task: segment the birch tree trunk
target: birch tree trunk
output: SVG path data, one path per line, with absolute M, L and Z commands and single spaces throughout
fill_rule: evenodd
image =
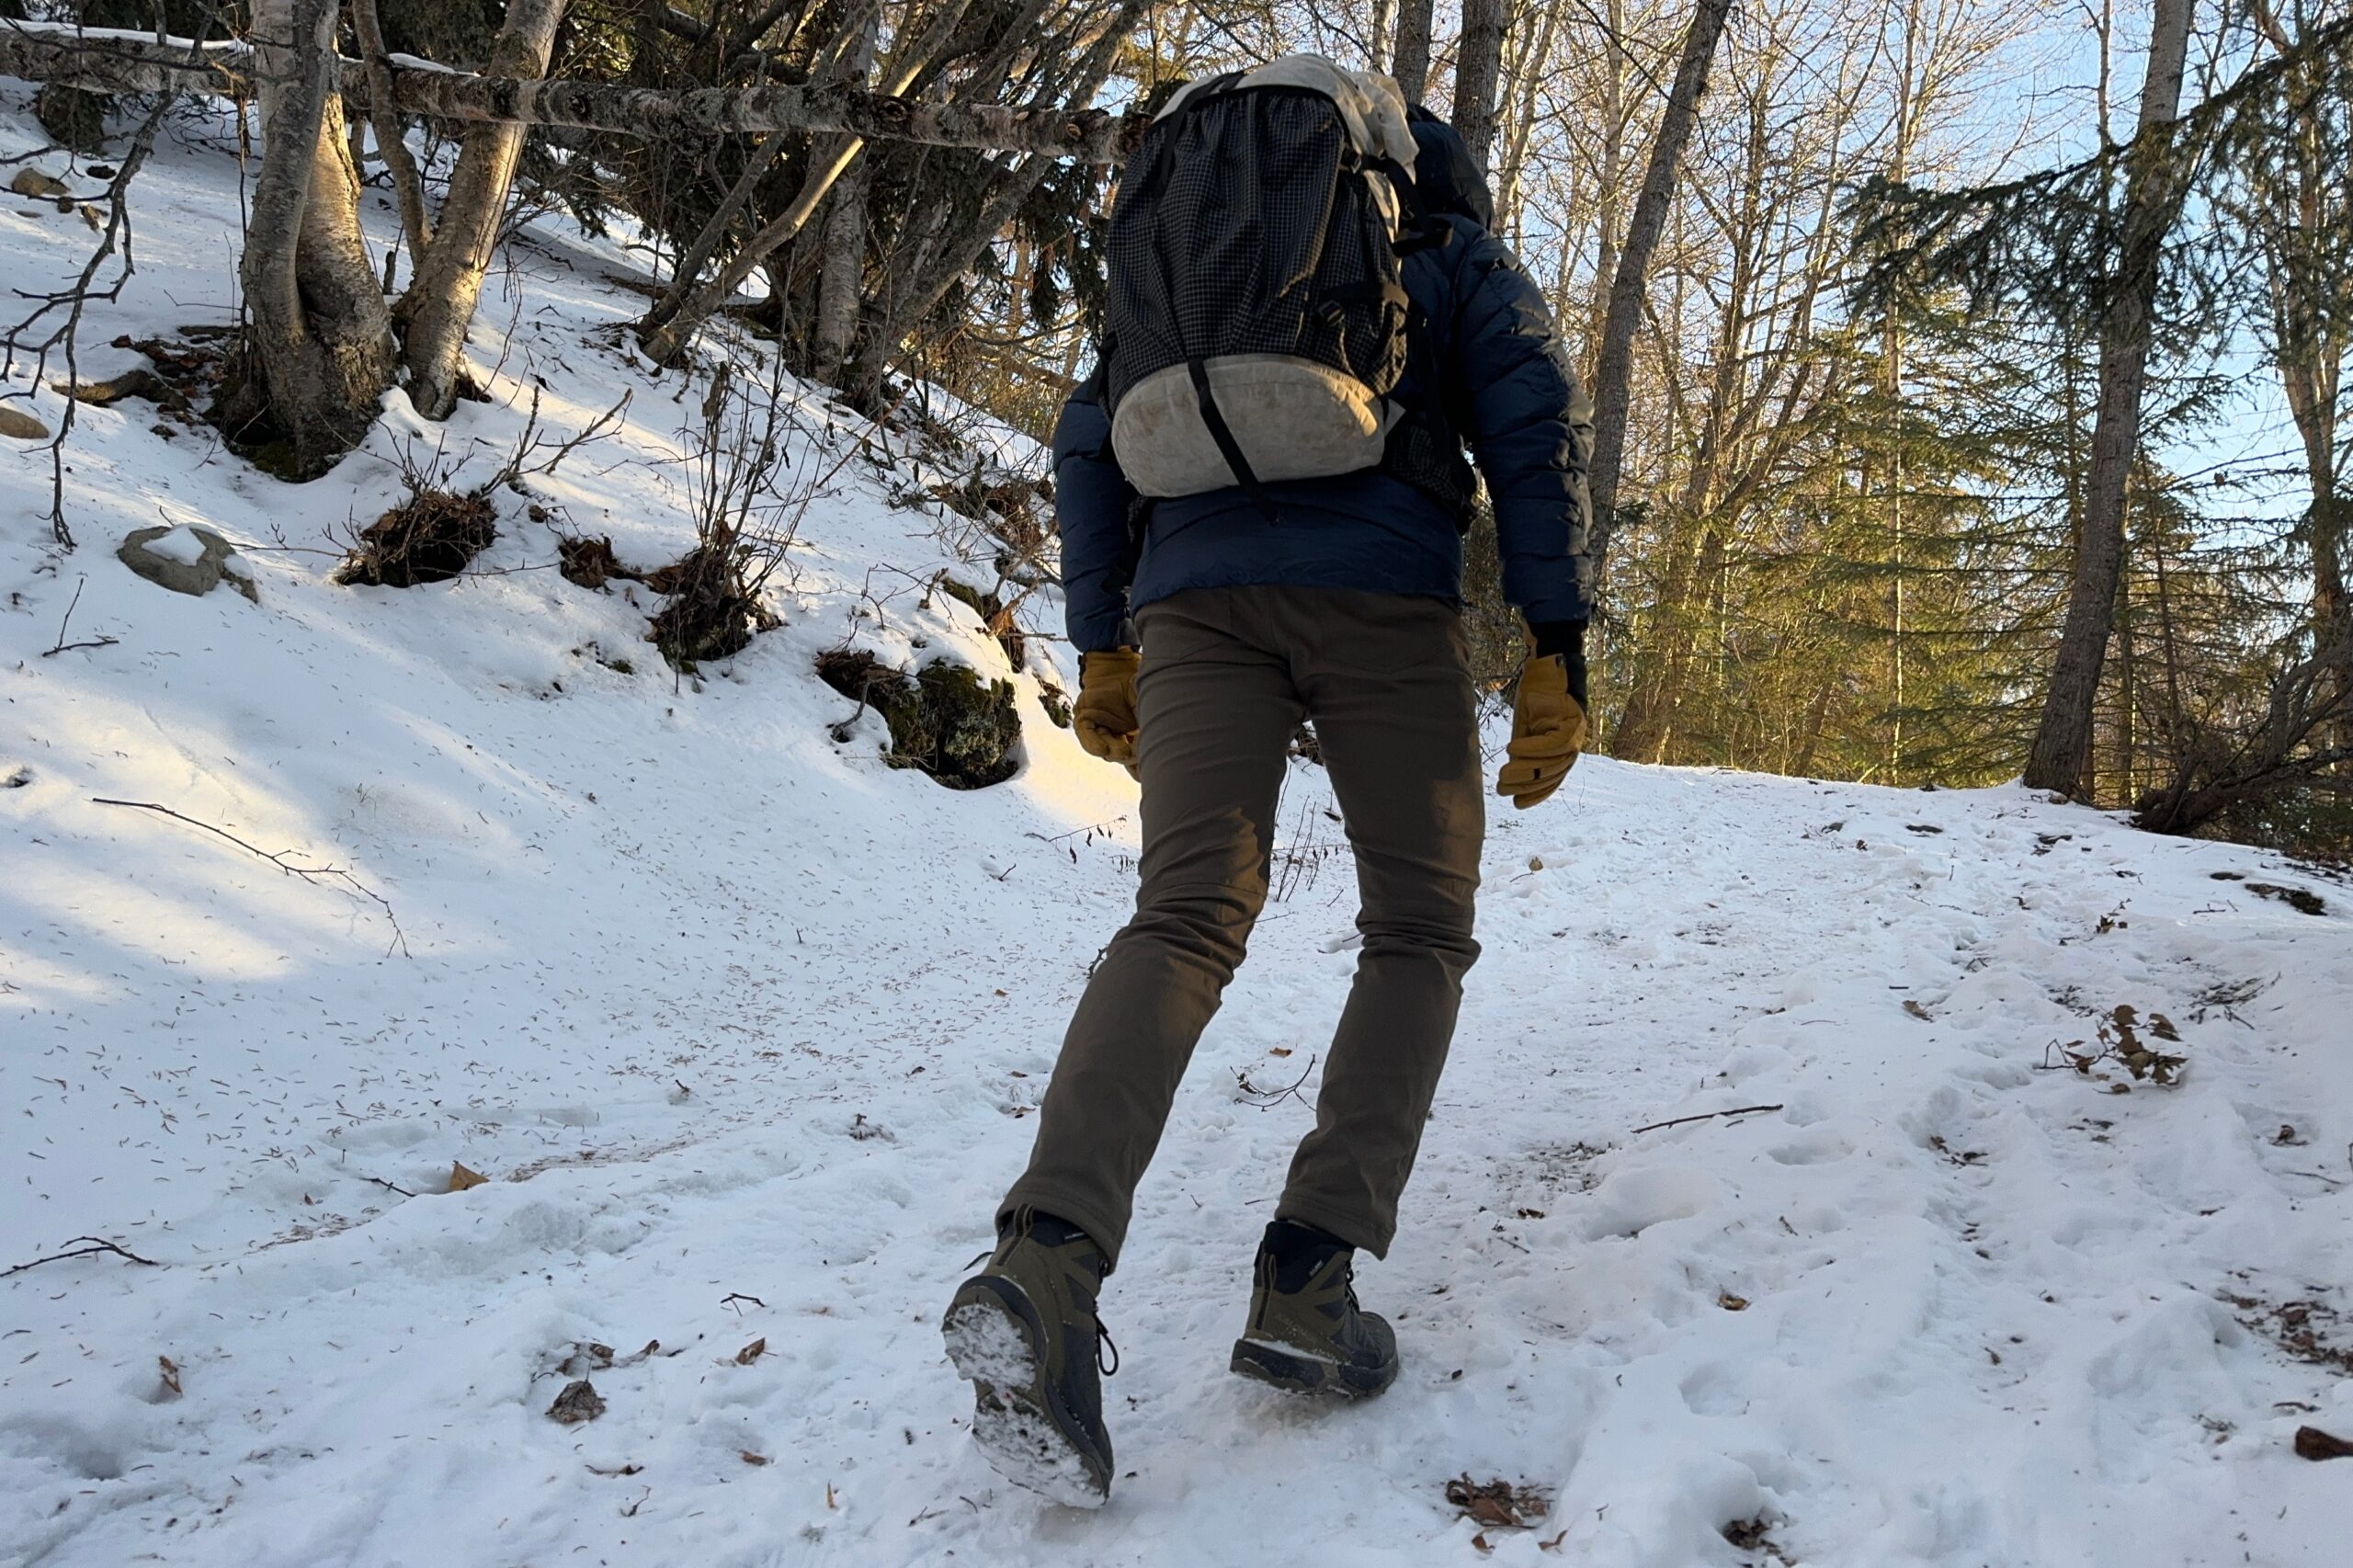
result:
M 465 340 L 494 251 L 528 130 L 520 124 L 495 123 L 476 126 L 468 131 L 431 239 L 418 259 L 415 274 L 397 310 L 411 401 L 426 419 L 445 419 L 455 404 L 462 380 Z M 492 74 L 517 80 L 544 75 L 565 0 L 510 0 L 488 64 Z
M 249 316 L 239 374 L 220 412 L 231 435 L 273 432 L 288 444 L 287 473 L 305 479 L 324 472 L 368 431 L 392 375 L 395 353 L 389 317 L 358 221 L 358 178 L 349 157 L 339 91 L 334 0 L 254 0 L 253 21 L 258 60 L 264 149 L 240 270 Z
M 401 119 L 392 93 L 389 57 L 383 39 L 376 0 L 353 0 L 351 10 L 356 38 L 360 47 L 369 91 L 369 119 L 378 151 L 392 180 L 414 267 L 428 248 L 432 231 L 426 211 L 420 174 L 407 149 Z M 385 286 L 390 287 L 390 266 L 388 262 Z
M 1682 157 L 1696 121 L 1698 108 L 1733 0 L 1698 0 L 1669 98 L 1618 258 L 1595 364 L 1595 444 L 1587 475 L 1595 530 L 1589 547 L 1597 568 L 1604 558 L 1614 524 L 1630 407 L 1632 351 L 1642 315 L 1648 269 L 1667 217 Z
M 673 91 L 592 81 L 516 79 L 395 62 L 392 70 L 394 100 L 404 113 L 445 120 L 575 128 L 645 137 L 689 137 L 728 132 L 850 132 L 865 138 L 995 152 L 1017 152 L 1097 164 L 1123 163 L 1149 123 L 1149 117 L 1046 104 L 1016 108 L 983 102 L 921 102 L 835 85 L 779 83 Z M 254 51 L 240 42 L 201 46 L 113 35 L 96 40 L 0 27 L 0 74 L 108 92 L 180 91 L 218 96 L 243 85 Z
M 2123 557 L 2126 486 L 2136 453 L 2161 249 L 2181 198 L 2178 177 L 2146 150 L 2133 157 L 2110 298 L 2102 323 L 2100 388 L 2071 597 L 2044 708 L 2024 778 L 2029 787 L 2075 794 L 2089 754 L 2095 705 L 2111 629 Z M 2148 68 L 2137 115 L 2139 131 L 2149 131 L 2177 118 L 2194 0 L 2155 0 Z
M 1497 97 L 1506 23 L 1506 0 L 1462 0 L 1463 29 L 1458 54 L 1452 121 L 1483 175 L 1487 169 L 1497 124 Z
M 871 184 L 871 164 L 862 162 L 843 178 L 834 192 L 821 244 L 815 316 L 810 338 L 809 371 L 821 381 L 836 381 L 848 361 L 855 339 L 864 272 L 867 195 Z M 868 19 L 854 63 L 855 76 L 862 81 L 872 69 L 879 42 L 880 8 Z M 904 62 L 887 85 L 899 89 L 912 83 L 935 51 L 929 40 L 919 40 L 915 49 L 926 58 Z M 953 2 L 940 13 L 941 17 L 961 17 L 965 6 Z
M 863 283 L 870 173 L 863 165 L 843 180 L 835 192 L 824 236 L 817 308 L 812 344 L 812 372 L 820 381 L 836 381 L 851 360 Z

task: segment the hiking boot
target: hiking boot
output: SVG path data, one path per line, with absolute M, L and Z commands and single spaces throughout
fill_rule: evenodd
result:
M 1108 1263 L 1102 1251 L 1078 1227 L 1025 1208 L 1007 1219 L 984 1267 L 959 1287 L 942 1323 L 947 1350 L 960 1375 L 974 1384 L 973 1437 L 991 1464 L 1008 1480 L 1067 1506 L 1096 1508 L 1106 1501 L 1113 1474 L 1112 1449 L 1102 1417 L 1097 1358 L 1107 1341 L 1096 1312 L 1096 1298 Z
M 1247 1329 L 1232 1350 L 1231 1370 L 1290 1392 L 1356 1398 L 1379 1394 L 1393 1381 L 1400 1368 L 1393 1331 L 1383 1318 L 1359 1309 L 1353 1289 L 1353 1249 L 1329 1233 L 1297 1221 L 1278 1220 L 1268 1226 L 1256 1260 L 1254 1288 Z

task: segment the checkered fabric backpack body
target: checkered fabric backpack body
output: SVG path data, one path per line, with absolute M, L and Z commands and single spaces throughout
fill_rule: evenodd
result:
M 1379 465 L 1402 411 L 1390 397 L 1406 364 L 1408 301 L 1401 281 L 1400 244 L 1410 251 L 1419 233 L 1410 186 L 1415 150 L 1401 93 L 1388 77 L 1346 70 L 1317 56 L 1291 55 L 1256 71 L 1192 84 L 1157 115 L 1125 169 L 1109 225 L 1105 356 L 1114 447 L 1122 469 L 1142 495 L 1165 499 L 1242 484 L 1268 514 L 1265 483 L 1347 473 Z

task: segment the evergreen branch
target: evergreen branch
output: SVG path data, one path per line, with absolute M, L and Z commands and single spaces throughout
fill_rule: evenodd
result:
M 2313 108 L 2353 93 L 2353 16 L 2317 29 L 2179 117 L 2067 165 L 1984 186 L 1939 191 L 1878 176 L 1863 183 L 1847 203 L 1855 226 L 1853 252 L 1869 260 L 1849 295 L 1859 313 L 1882 315 L 1925 291 L 1955 287 L 1967 295 L 1973 313 L 2019 302 L 2069 324 L 2095 321 L 2104 307 L 2125 237 L 2112 191 L 2120 176 L 2143 168 L 2165 177 L 2177 213 L 2204 171 L 2251 157 L 2273 126 L 2311 121 Z M 2209 313 L 2218 292 L 2212 274 L 2226 269 L 2177 265 L 2166 278 L 2169 293 L 2195 292 L 2198 309 L 2177 313 L 2193 319 Z

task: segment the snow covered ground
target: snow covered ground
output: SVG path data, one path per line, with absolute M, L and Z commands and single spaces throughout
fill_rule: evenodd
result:
M 333 585 L 337 539 L 397 497 L 401 443 L 442 438 L 395 405 L 369 449 L 313 486 L 281 486 L 140 403 L 82 412 L 67 492 L 80 551 L 45 550 L 46 462 L 12 442 L 0 489 L 0 1267 L 101 1236 L 139 1255 L 53 1261 L 0 1279 L 0 1562 L 51 1565 L 1144 1563 L 2039 1565 L 2342 1562 L 2353 1469 L 2293 1457 L 2300 1425 L 2353 1433 L 2353 890 L 2254 850 L 2161 840 L 2018 790 L 1920 793 L 1584 762 L 1553 802 L 1494 824 L 1472 989 L 1394 1253 L 1358 1283 L 1398 1324 L 1407 1370 L 1366 1408 L 1302 1408 L 1224 1372 L 1248 1271 L 1351 969 L 1352 884 L 1319 774 L 1293 775 L 1278 896 L 1188 1082 L 1104 1309 L 1125 1363 L 1106 1392 L 1123 1474 L 1101 1514 L 1063 1512 L 1001 1484 L 963 1438 L 969 1397 L 941 1359 L 934 1321 L 1018 1165 L 1068 1006 L 1131 893 L 1132 788 L 1047 722 L 1038 694 L 1068 658 L 1039 638 L 1022 672 L 929 579 L 975 542 L 937 506 L 894 506 L 906 444 L 805 400 L 806 476 L 862 436 L 874 451 L 817 485 L 771 634 L 682 685 L 642 642 L 643 608 L 552 572 L 555 533 L 509 494 L 481 575 L 414 591 Z M 632 391 L 626 429 L 537 483 L 538 502 L 646 566 L 684 549 L 682 439 L 701 392 L 624 362 L 620 252 L 545 227 L 516 248 L 475 345 L 494 403 L 462 405 L 447 449 L 493 466 L 537 383 L 546 426 L 566 435 Z M 849 639 L 900 664 L 942 653 L 1018 681 L 1027 760 L 1011 784 L 963 794 L 891 768 L 811 665 Z M 85 375 L 138 364 L 112 337 L 230 318 L 235 168 L 218 126 L 171 142 L 138 188 L 141 274 L 86 331 Z M 259 598 L 167 595 L 113 559 L 132 528 L 190 521 L 245 545 Z M 80 221 L 0 200 L 0 270 L 42 279 L 79 265 Z M 2123 1008 L 2141 1042 L 2187 1062 L 2174 1087 L 2074 1067 Z M 1461 1474 L 1534 1488 L 1550 1510 L 1526 1531 L 1460 1518 L 1442 1488 Z M 294 878 L 192 824 L 96 799 L 153 802 L 365 884 Z M 574 1426 L 545 1413 L 583 1375 L 605 1410 Z M 7 118 L 0 154 L 38 144 Z M 455 1162 L 492 1178 L 450 1193 Z

